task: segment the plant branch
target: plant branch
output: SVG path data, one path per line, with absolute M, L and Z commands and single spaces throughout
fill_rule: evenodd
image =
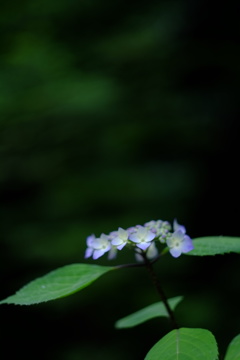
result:
M 141 254 L 144 260 L 144 264 L 146 267 L 152 279 L 152 281 L 166 309 L 173 326 L 174 329 L 178 329 L 179 327 L 177 323 L 173 312 L 169 305 L 167 298 L 162 288 L 158 278 L 152 266 L 153 262 L 149 261 L 149 260 L 147 257 L 145 252 L 141 252 L 143 253 Z
M 169 305 L 167 298 L 162 288 L 158 278 L 154 270 L 152 265 L 160 258 L 160 256 L 164 255 L 164 253 L 161 254 L 157 256 L 157 257 L 150 261 L 147 257 L 145 252 L 143 250 L 140 254 L 143 258 L 144 262 L 142 263 L 135 263 L 125 264 L 119 265 L 114 268 L 119 269 L 123 268 L 140 267 L 146 267 L 151 277 L 153 283 L 166 309 L 173 326 L 174 329 L 178 329 L 179 327 L 177 324 L 174 314 L 172 310 Z

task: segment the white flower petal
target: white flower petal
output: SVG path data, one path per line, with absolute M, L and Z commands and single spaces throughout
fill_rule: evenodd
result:
M 147 251 L 147 255 L 146 253 L 148 259 L 152 259 L 156 257 L 158 254 L 158 250 L 154 242 L 152 242 Z
M 128 237 L 128 232 L 125 230 L 121 228 L 119 228 L 118 231 L 118 235 L 121 239 L 122 238 L 126 240 Z
M 138 262 L 143 262 L 144 260 L 142 256 L 138 253 L 135 253 L 135 257 Z
M 96 250 L 101 249 L 103 247 L 103 243 L 101 239 L 100 238 L 96 238 L 96 239 L 92 241 L 92 247 Z
M 139 238 L 144 239 L 145 239 L 148 233 L 148 229 L 145 228 L 141 226 L 141 227 L 138 228 L 137 234 Z

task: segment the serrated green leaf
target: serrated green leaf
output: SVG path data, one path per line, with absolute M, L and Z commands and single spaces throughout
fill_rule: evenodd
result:
M 188 253 L 186 253 L 186 255 L 195 256 L 205 256 L 209 255 L 210 256 L 219 254 L 223 254 L 232 252 L 236 253 L 240 253 L 240 238 L 238 237 L 216 236 L 212 236 L 208 237 L 204 237 L 193 239 L 194 249 Z
M 204 329 L 200 329 L 181 328 L 181 329 L 172 331 L 165 336 L 152 347 L 145 358 L 145 360 L 217 360 L 218 356 L 218 350 L 216 341 L 213 335 L 210 331 Z
M 157 302 L 140 310 L 125 317 L 119 320 L 115 323 L 115 327 L 119 329 L 124 328 L 128 328 L 136 326 L 149 320 L 156 317 L 168 317 L 168 314 L 163 303 L 164 302 Z M 169 305 L 172 310 L 176 309 L 175 308 L 183 298 L 183 297 L 179 296 L 174 298 L 168 299 Z
M 226 355 L 224 360 L 239 360 L 240 358 L 240 334 L 234 338 L 229 345 L 227 351 Z
M 56 299 L 70 295 L 90 285 L 94 281 L 104 274 L 114 269 L 114 267 L 110 267 L 87 264 L 71 264 L 55 270 L 42 277 L 36 279 L 26 285 L 15 294 L 1 301 L 0 304 L 30 305 L 48 301 Z

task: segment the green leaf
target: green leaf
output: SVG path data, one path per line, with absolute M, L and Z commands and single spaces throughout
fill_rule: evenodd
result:
M 133 327 L 153 318 L 158 317 L 168 317 L 168 314 L 163 303 L 164 302 L 157 302 L 138 311 L 123 318 L 119 320 L 115 323 L 115 327 L 119 329 L 124 328 L 128 328 Z M 168 299 L 169 305 L 170 306 L 173 311 L 180 301 L 182 301 L 183 297 L 179 296 L 174 298 Z
M 194 248 L 193 250 L 185 255 L 202 256 L 213 255 L 229 253 L 231 252 L 240 253 L 240 238 L 236 237 L 218 236 L 212 236 L 208 237 L 205 237 L 197 238 L 193 240 Z
M 180 328 L 182 329 L 172 331 L 165 336 L 158 342 L 152 347 L 145 358 L 145 360 L 216 360 L 218 357 L 218 350 L 216 341 L 214 337 L 210 331 L 204 329 L 200 329 Z
M 1 301 L 0 304 L 32 305 L 56 299 L 70 295 L 90 285 L 94 281 L 102 275 L 114 269 L 114 267 L 110 267 L 87 264 L 71 264 L 55 270 L 42 277 L 36 279 L 26 285 L 15 294 Z
M 240 358 L 240 334 L 233 339 L 228 347 L 226 355 L 224 360 L 239 360 Z

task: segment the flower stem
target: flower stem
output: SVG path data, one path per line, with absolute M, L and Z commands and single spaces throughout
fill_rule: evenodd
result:
M 152 264 L 147 257 L 145 252 L 141 252 L 143 253 L 141 254 L 144 260 L 145 265 L 151 277 L 153 283 L 166 309 L 174 329 L 178 329 L 179 327 L 177 323 L 173 312 L 169 305 L 167 298 L 162 288 L 158 278 L 153 268 Z

